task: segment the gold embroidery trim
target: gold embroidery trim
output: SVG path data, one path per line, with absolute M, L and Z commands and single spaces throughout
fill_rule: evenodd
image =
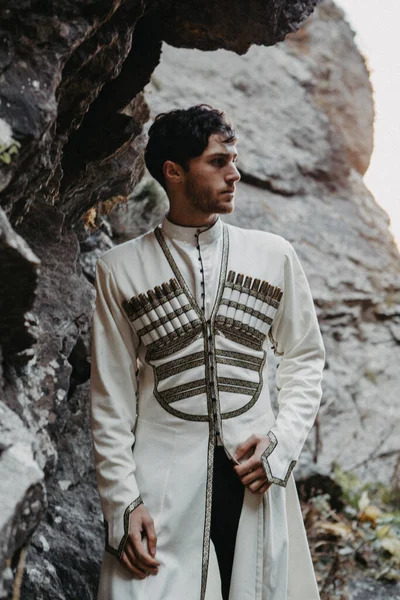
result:
M 234 351 L 216 349 L 216 356 L 226 357 L 234 359 L 243 360 L 259 365 L 263 362 L 263 358 L 249 354 L 245 354 L 240 352 Z
M 208 336 L 207 323 L 203 314 L 187 286 L 169 250 L 159 226 L 154 232 L 168 262 L 191 303 L 201 322 L 202 328 L 204 347 L 206 388 L 207 398 L 207 415 L 191 415 L 175 410 L 162 400 L 157 391 L 158 382 L 155 376 L 154 395 L 166 411 L 185 420 L 198 421 L 209 421 L 209 435 L 207 469 L 207 475 L 203 543 L 201 589 L 200 600 L 204 600 L 206 592 L 210 545 L 211 508 L 212 498 L 213 463 L 216 432 L 216 425 L 222 435 L 221 419 L 219 401 L 217 390 L 214 390 L 217 398 L 217 422 L 214 421 L 214 411 L 212 399 L 211 380 L 210 358 L 208 352 Z M 229 248 L 229 239 L 227 226 L 223 223 L 223 243 L 221 267 L 219 278 L 219 284 L 215 301 L 210 318 L 213 340 L 215 340 L 215 316 L 218 309 L 223 292 L 227 268 Z
M 212 499 L 213 477 L 214 461 L 215 437 L 215 425 L 213 420 L 210 420 L 209 427 L 209 436 L 207 462 L 207 472 L 204 525 L 203 536 L 202 569 L 200 600 L 205 600 L 208 571 L 210 544 L 211 519 L 212 511 Z
M 275 355 L 282 356 L 284 355 L 284 352 L 282 352 L 278 351 L 278 342 L 274 339 L 272 334 L 271 329 L 268 332 L 268 336 L 272 344 L 272 348 L 273 350 Z
M 257 350 L 262 350 L 263 342 L 251 338 L 240 334 L 239 332 L 237 333 L 228 328 L 223 327 L 219 322 L 216 326 L 217 332 L 228 339 L 234 341 L 243 346 L 243 345 L 252 349 Z
M 159 381 L 166 378 L 184 371 L 189 370 L 198 366 L 204 365 L 204 355 L 203 350 L 178 359 L 173 360 L 166 364 L 156 367 Z
M 238 394 L 248 395 L 252 396 L 254 392 L 254 389 L 250 388 L 239 387 L 232 385 L 225 384 L 221 384 L 220 386 L 219 384 L 219 391 L 222 392 L 226 392 Z
M 202 387 L 192 389 L 176 394 L 172 397 L 169 398 L 165 401 L 169 404 L 170 404 L 195 396 L 199 395 L 206 394 L 206 386 L 200 386 Z
M 263 371 L 266 360 L 266 353 L 263 349 L 263 358 L 259 366 L 259 383 L 256 390 L 253 394 L 249 402 L 240 408 L 234 410 L 221 413 L 221 419 L 223 420 L 236 417 L 246 412 L 252 408 L 255 404 L 260 396 L 264 384 L 263 379 Z
M 202 329 L 201 322 L 198 320 L 191 322 L 192 326 L 191 330 L 187 332 L 181 327 L 176 330 L 177 334 L 180 339 L 176 339 L 176 336 L 168 334 L 157 340 L 151 343 L 147 346 L 146 361 L 160 359 L 168 356 L 191 344 L 194 340 L 200 336 Z M 171 343 L 166 344 L 169 340 Z
M 258 385 L 258 383 L 253 382 L 240 379 L 225 377 L 217 377 L 218 381 L 220 385 L 228 385 L 232 386 L 237 387 L 247 388 L 251 390 L 257 389 Z
M 271 430 L 267 434 L 270 439 L 270 443 L 266 449 L 261 456 L 261 460 L 267 479 L 269 483 L 274 483 L 282 487 L 286 487 L 288 480 L 293 469 L 297 462 L 296 460 L 292 460 L 289 465 L 287 472 L 284 479 L 281 479 L 273 476 L 271 470 L 270 466 L 268 462 L 268 458 L 276 448 L 278 441 L 276 437 Z
M 125 510 L 123 519 L 124 525 L 124 533 L 122 538 L 119 544 L 118 549 L 113 548 L 109 543 L 108 521 L 104 520 L 105 536 L 106 536 L 105 545 L 105 550 L 110 553 L 119 558 L 121 558 L 125 544 L 129 534 L 129 519 L 131 512 L 141 504 L 144 503 L 140 494 Z
M 262 333 L 256 329 L 250 326 L 232 318 L 217 316 L 216 321 L 219 328 L 227 329 L 230 332 L 231 328 L 239 330 L 238 333 L 242 333 L 243 332 L 261 342 L 265 341 L 266 335 Z
M 239 360 L 237 359 L 235 360 L 228 358 L 217 356 L 217 363 L 222 364 L 226 364 L 231 366 L 244 368 L 255 371 L 259 371 L 259 365 L 257 364 L 251 363 L 244 360 Z
M 206 382 L 204 377 L 203 379 L 195 380 L 191 382 L 170 388 L 168 390 L 162 391 L 159 390 L 159 394 L 163 397 L 164 401 L 169 404 L 178 400 L 183 399 L 206 392 Z

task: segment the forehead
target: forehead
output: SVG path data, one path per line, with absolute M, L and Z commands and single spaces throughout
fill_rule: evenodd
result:
M 223 141 L 225 136 L 222 134 L 215 133 L 217 134 L 212 134 L 209 138 L 208 144 L 203 153 L 205 156 L 217 153 L 228 153 L 233 155 L 237 155 L 237 141 L 233 141 L 229 143 Z

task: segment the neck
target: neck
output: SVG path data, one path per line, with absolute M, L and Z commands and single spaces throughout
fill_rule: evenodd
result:
M 186 214 L 181 211 L 173 211 L 171 207 L 166 216 L 168 220 L 175 224 L 179 226 L 188 227 L 209 227 L 213 225 L 218 218 L 218 214 L 204 214 L 200 215 L 196 213 Z

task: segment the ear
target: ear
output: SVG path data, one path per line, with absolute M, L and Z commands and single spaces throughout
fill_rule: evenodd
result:
M 163 171 L 166 182 L 174 184 L 179 183 L 182 181 L 183 172 L 183 168 L 178 163 L 168 160 L 164 162 Z

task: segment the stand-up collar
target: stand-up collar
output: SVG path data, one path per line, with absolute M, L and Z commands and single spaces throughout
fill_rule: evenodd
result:
M 222 222 L 219 216 L 214 223 L 210 226 L 196 227 L 198 226 L 182 226 L 171 222 L 165 214 L 161 226 L 164 233 L 171 238 L 174 239 L 186 242 L 194 246 L 198 245 L 198 241 L 202 244 L 208 244 L 213 242 L 222 236 Z

